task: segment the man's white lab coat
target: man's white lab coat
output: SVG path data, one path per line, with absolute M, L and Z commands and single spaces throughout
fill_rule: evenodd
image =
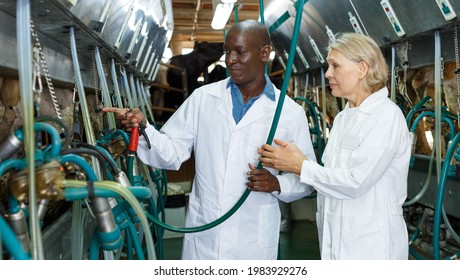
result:
M 409 132 L 401 110 L 387 98 L 388 90 L 384 88 L 370 95 L 358 108 L 349 108 L 349 104 L 336 118 L 323 156 L 324 168 L 311 161 L 305 161 L 302 166 L 301 181 L 311 185 L 318 191 L 317 206 L 317 222 L 322 259 L 408 259 L 408 237 L 402 209 L 407 193 L 407 183 L 410 155 L 410 147 Z
M 232 102 L 230 88 L 226 87 L 228 79 L 198 88 L 183 104 L 161 129 L 161 134 L 149 125 L 146 130 L 153 147 L 149 151 L 142 136 L 139 142 L 138 156 L 144 162 L 157 168 L 177 170 L 183 162 L 189 158 L 193 148 L 195 158 L 196 172 L 190 196 L 186 219 L 186 227 L 195 227 L 210 223 L 223 215 L 234 206 L 246 189 L 248 163 L 258 165 L 258 156 L 257 149 L 266 142 L 279 98 L 280 91 L 275 88 L 276 102 L 272 101 L 263 93 L 237 125 L 232 117 Z M 311 189 L 300 183 L 297 175 L 287 173 L 282 175 L 277 175 L 281 188 L 281 193 L 252 192 L 238 211 L 225 222 L 211 229 L 199 233 L 185 234 L 182 259 L 276 259 L 278 247 L 280 213 L 277 197 L 288 202 L 311 194 Z M 315 158 L 305 113 L 302 107 L 294 102 L 291 98 L 286 97 L 275 137 L 295 143 L 311 158 Z M 274 174 L 279 174 L 275 169 L 269 169 Z

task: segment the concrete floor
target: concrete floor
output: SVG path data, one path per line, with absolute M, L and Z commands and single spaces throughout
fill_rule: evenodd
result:
M 280 233 L 280 254 L 279 259 L 284 260 L 319 260 L 320 258 L 318 239 L 315 223 L 307 220 L 297 220 L 292 222 L 290 231 Z M 180 260 L 182 243 L 183 237 L 179 237 L 177 238 L 170 238 L 164 239 L 164 260 Z

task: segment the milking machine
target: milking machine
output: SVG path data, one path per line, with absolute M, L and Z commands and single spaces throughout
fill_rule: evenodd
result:
M 427 96 L 421 98 L 411 109 L 406 116 L 406 120 L 411 136 L 412 151 L 408 184 L 408 198 L 404 205 L 405 217 L 409 232 L 409 251 L 412 258 L 417 259 L 455 259 L 459 258 L 460 240 L 458 233 L 460 222 L 457 209 L 459 195 L 458 182 L 460 178 L 457 173 L 458 145 L 460 138 L 455 127 L 457 116 L 448 111 L 446 107 L 441 105 L 441 99 L 443 72 L 444 64 L 439 54 L 440 50 L 439 34 L 435 32 L 435 62 L 435 86 L 434 107 L 429 104 L 433 97 Z M 417 141 L 416 130 L 424 122 L 434 125 L 434 140 L 431 150 L 431 156 L 416 154 L 416 147 Z M 432 168 L 436 162 L 436 169 Z M 445 157 L 441 158 L 445 151 Z

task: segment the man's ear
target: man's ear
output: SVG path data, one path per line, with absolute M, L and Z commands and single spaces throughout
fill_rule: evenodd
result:
M 261 49 L 261 60 L 265 62 L 268 61 L 269 57 L 270 54 L 272 49 L 271 46 L 272 45 L 266 44 L 268 45 L 264 45 Z

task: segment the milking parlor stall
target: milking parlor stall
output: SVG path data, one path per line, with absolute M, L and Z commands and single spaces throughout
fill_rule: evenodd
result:
M 287 98 L 291 98 L 304 108 L 315 153 L 320 164 L 336 115 L 345 108 L 347 100 L 332 95 L 325 73 L 328 69 L 327 48 L 339 32 L 353 32 L 368 35 L 379 44 L 388 66 L 388 96 L 403 112 L 411 138 L 412 151 L 403 213 L 408 232 L 409 258 L 414 260 L 457 259 L 460 255 L 460 75 L 459 30 L 460 2 L 452 0 L 427 0 L 399 1 L 391 0 L 231 1 L 231 14 L 220 30 L 211 30 L 210 23 L 218 1 L 166 0 L 0 0 L 0 259 L 66 260 L 107 259 L 158 259 L 181 258 L 170 254 L 173 239 L 182 242 L 183 235 L 192 232 L 184 223 L 195 171 L 194 155 L 177 171 L 159 169 L 142 163 L 136 155 L 137 139 L 145 136 L 143 127 L 127 132 L 113 114 L 101 112 L 103 107 L 138 108 L 158 130 L 196 88 L 227 77 L 222 50 L 226 31 L 239 20 L 252 18 L 261 21 L 269 30 L 273 51 L 267 64 L 266 74 Z M 280 209 L 291 221 L 312 224 L 314 242 L 318 243 L 315 224 L 316 196 L 312 195 Z M 194 12 L 195 27 L 182 27 L 184 8 Z M 210 31 L 219 33 L 218 37 L 196 38 Z M 299 259 L 319 259 L 319 253 L 310 257 L 300 254 Z M 181 54 L 179 46 L 188 46 L 192 52 Z M 280 250 L 284 253 L 285 243 L 280 243 Z M 302 18 L 296 26 L 296 16 Z

